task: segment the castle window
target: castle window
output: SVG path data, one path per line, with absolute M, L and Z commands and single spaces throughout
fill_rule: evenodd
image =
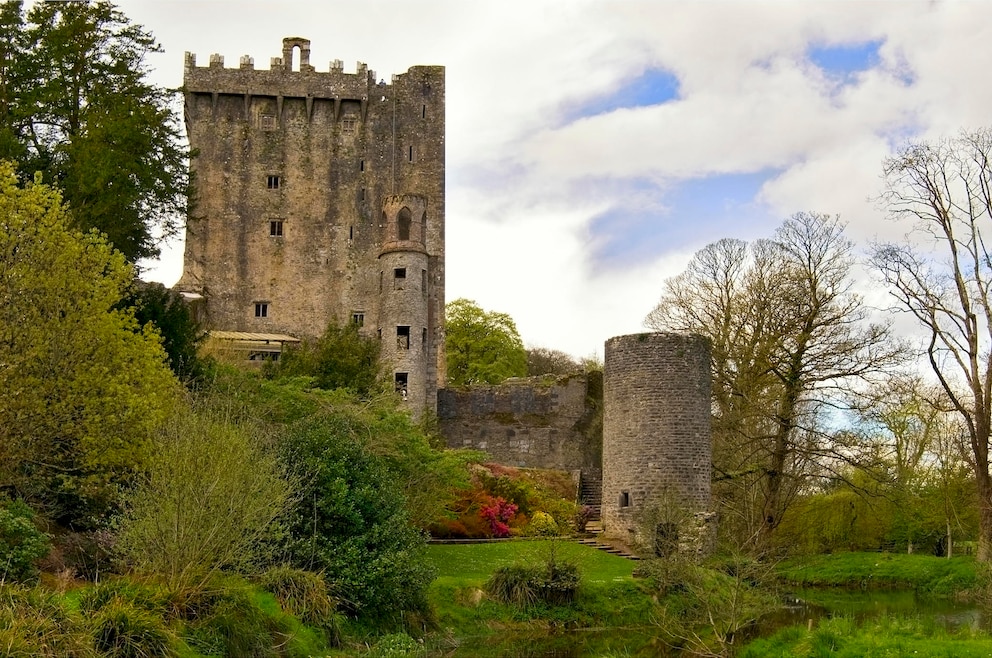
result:
M 426 349 L 428 332 L 426 327 L 425 327 L 423 328 L 422 329 L 422 344 L 425 349 Z
M 422 105 L 422 118 L 426 118 L 426 105 Z
M 619 502 L 618 500 L 619 507 L 624 508 L 631 506 L 631 499 L 629 491 L 622 491 L 619 497 Z
M 410 350 L 410 326 L 397 326 L 397 349 L 402 350 Z
M 350 116 L 345 116 L 342 120 L 342 128 L 343 132 L 348 133 L 354 133 L 357 123 L 356 117 Z
M 383 291 L 383 273 L 384 272 L 380 271 L 379 276 L 379 293 L 381 294 Z
M 422 285 L 422 292 L 424 297 L 428 296 L 427 295 L 428 284 L 427 279 L 427 270 L 422 268 L 422 279 L 421 283 Z
M 364 160 L 360 160 L 360 167 L 359 169 L 362 173 L 365 169 L 364 164 Z
M 254 314 L 256 318 L 264 318 L 268 317 L 268 308 L 269 304 L 266 302 L 254 302 Z
M 281 177 L 277 175 L 267 175 L 267 189 L 279 189 L 281 185 Z
M 402 372 L 396 372 L 394 378 L 395 391 L 400 394 L 403 399 L 406 400 L 408 392 L 408 373 Z
M 275 237 L 283 237 L 283 220 L 270 220 L 270 236 Z
M 427 243 L 427 216 L 425 211 L 421 218 L 421 241 L 426 247 Z
M 408 160 L 411 162 L 415 161 L 414 160 L 414 150 L 413 145 L 409 147 L 408 156 Z
M 260 117 L 260 128 L 265 131 L 273 131 L 277 129 L 276 116 L 269 114 L 262 114 Z
M 355 227 L 351 226 L 349 228 L 349 240 L 353 240 L 354 238 L 354 228 Z
M 366 198 L 366 188 L 362 187 L 360 191 L 360 200 L 364 201 Z
M 403 289 L 406 279 L 406 268 L 394 268 L 394 289 Z
M 410 240 L 412 221 L 412 216 L 411 212 L 407 207 L 403 207 L 398 214 L 398 240 L 405 241 Z
M 351 319 L 352 323 L 360 327 L 364 327 L 364 319 L 365 317 L 364 312 L 352 312 Z

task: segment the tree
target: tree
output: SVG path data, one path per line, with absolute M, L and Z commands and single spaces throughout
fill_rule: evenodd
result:
M 322 336 L 316 340 L 306 340 L 298 347 L 288 349 L 276 370 L 280 376 L 306 375 L 312 377 L 315 386 L 326 390 L 347 389 L 363 397 L 369 397 L 383 390 L 384 374 L 380 361 L 380 341 L 360 334 L 356 322 L 341 326 L 331 322 Z
M 548 374 L 555 375 L 565 375 L 584 372 L 585 366 L 563 351 L 546 348 L 538 347 L 526 350 L 527 362 L 527 376 L 535 376 Z
M 448 384 L 456 386 L 478 383 L 497 384 L 511 377 L 522 377 L 527 375 L 527 355 L 515 324 L 511 317 L 504 313 L 485 311 L 472 300 L 461 298 L 446 304 L 446 341 Z
M 887 327 L 867 322 L 867 312 L 860 297 L 851 292 L 852 248 L 838 219 L 815 213 L 798 213 L 784 222 L 771 239 L 748 244 L 735 240 L 721 240 L 698 251 L 684 273 L 667 281 L 660 303 L 645 320 L 652 329 L 703 334 L 711 339 L 714 407 L 714 466 L 728 521 L 736 526 L 741 540 L 765 547 L 788 506 L 808 476 L 830 465 L 830 460 L 844 456 L 818 428 L 818 413 L 826 404 L 834 404 L 839 390 L 897 360 L 898 349 L 891 344 Z
M 892 218 L 910 226 L 915 244 L 879 244 L 874 246 L 872 260 L 895 295 L 898 307 L 910 314 L 925 332 L 925 354 L 952 406 L 965 423 L 971 465 L 974 472 L 979 502 L 979 560 L 992 562 L 992 475 L 989 468 L 989 442 L 992 429 L 992 306 L 989 289 L 992 284 L 992 252 L 988 249 L 992 209 L 992 129 L 987 128 L 931 143 L 913 143 L 883 163 L 884 185 L 883 199 Z
M 130 309 L 118 307 L 122 294 L 132 282 L 132 267 L 98 235 L 70 230 L 58 194 L 38 181 L 20 189 L 12 165 L 0 163 L 0 489 L 8 489 L 61 522 L 78 524 L 102 513 L 115 498 L 118 486 L 148 462 L 151 434 L 164 418 L 175 397 L 176 381 L 168 369 L 158 335 L 150 327 L 139 328 Z
M 109 2 L 34 3 L 25 15 L 20 1 L 4 2 L 0 14 L 0 122 L 0 157 L 16 161 L 22 180 L 31 180 L 35 171 L 42 171 L 46 182 L 62 190 L 75 226 L 84 230 L 96 227 L 131 262 L 157 254 L 157 240 L 176 234 L 186 213 L 189 187 L 188 155 L 172 108 L 172 93 L 145 81 L 147 55 L 160 50 L 150 34 L 130 21 Z
M 170 367 L 177 378 L 186 383 L 193 382 L 203 374 L 203 364 L 198 355 L 198 348 L 208 334 L 195 316 L 194 312 L 178 292 L 169 289 L 159 283 L 148 283 L 137 281 L 123 302 L 126 306 L 133 306 L 136 320 L 142 327 L 150 323 L 160 334 Z

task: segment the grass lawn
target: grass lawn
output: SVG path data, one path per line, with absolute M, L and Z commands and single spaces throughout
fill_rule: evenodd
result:
M 976 587 L 976 569 L 973 557 L 959 557 L 948 559 L 916 554 L 872 553 L 837 553 L 833 554 L 794 558 L 781 563 L 776 571 L 783 580 L 802 586 L 825 587 L 854 587 L 862 589 L 883 588 L 911 589 L 919 593 L 935 596 L 956 596 Z
M 578 565 L 584 583 L 608 583 L 631 579 L 636 562 L 567 540 L 520 540 L 477 544 L 433 544 L 428 546 L 428 556 L 437 570 L 439 583 L 481 586 L 497 567 L 511 565 L 515 563 L 543 563 L 553 555 L 559 560 L 571 561 Z

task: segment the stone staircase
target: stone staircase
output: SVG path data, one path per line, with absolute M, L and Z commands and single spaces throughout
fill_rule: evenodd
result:
M 602 473 L 601 469 L 584 469 L 581 470 L 579 492 L 579 504 L 585 506 L 591 507 L 593 511 L 590 521 L 601 521 L 602 499 Z
M 596 536 L 599 533 L 594 531 L 594 536 L 576 540 L 578 543 L 584 545 L 600 550 L 613 555 L 636 561 L 642 558 L 628 551 L 621 547 L 610 544 L 599 540 Z M 601 527 L 598 532 L 602 532 Z

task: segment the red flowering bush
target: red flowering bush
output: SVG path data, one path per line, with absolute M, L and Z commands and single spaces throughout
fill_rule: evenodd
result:
M 491 532 L 494 537 L 500 538 L 509 536 L 510 532 L 510 528 L 508 524 L 518 509 L 517 505 L 500 497 L 492 499 L 490 504 L 482 506 L 480 510 L 480 516 L 489 522 Z

